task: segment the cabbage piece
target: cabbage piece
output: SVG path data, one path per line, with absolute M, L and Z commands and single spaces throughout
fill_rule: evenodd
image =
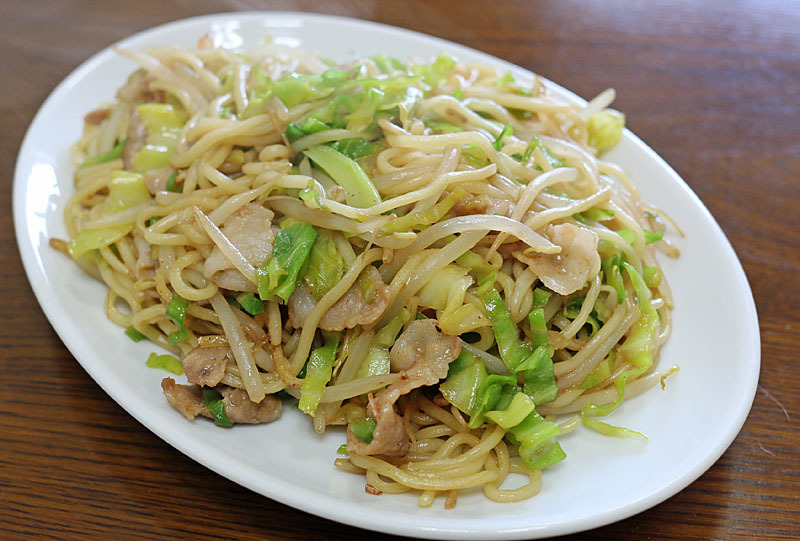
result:
M 264 302 L 258 299 L 253 293 L 248 292 L 244 292 L 236 296 L 236 301 L 242 309 L 251 315 L 258 315 L 265 312 Z
M 620 270 L 620 257 L 617 253 L 602 259 L 601 266 L 605 282 L 617 291 L 617 302 L 622 302 L 626 295 L 626 293 Z
M 319 300 L 340 281 L 345 271 L 345 261 L 337 249 L 330 232 L 326 230 L 321 230 L 312 247 L 308 259 L 308 265 L 303 279 L 316 299 Z
M 405 308 L 376 334 L 371 343 L 370 348 L 357 374 L 356 379 L 377 375 L 381 375 L 390 373 L 391 369 L 389 354 L 389 350 L 394 343 L 403 326 L 410 318 L 410 312 Z
M 579 384 L 578 388 L 583 389 L 588 389 L 600 383 L 610 377 L 614 365 L 616 360 L 616 349 L 612 349 L 608 356 L 589 374 L 584 381 Z
M 302 411 L 313 418 L 325 387 L 331 379 L 333 363 L 335 359 L 340 337 L 339 333 L 324 333 L 326 344 L 322 347 L 314 349 L 311 353 L 306 368 L 306 374 L 301 389 L 301 395 L 298 407 Z
M 363 208 L 368 208 L 380 203 L 381 198 L 376 188 L 368 176 L 357 162 L 328 146 L 318 145 L 305 150 L 306 156 L 322 169 L 339 185 L 345 190 L 345 198 L 348 205 Z
M 478 306 L 464 303 L 465 295 L 473 280 L 468 274 L 468 269 L 454 264 L 449 264 L 430 279 L 418 293 L 420 306 L 431 308 L 437 310 L 437 317 L 440 328 L 447 334 L 456 335 L 464 333 L 485 325 L 485 318 Z
M 401 71 L 405 72 L 407 69 L 405 65 L 397 59 L 383 55 L 378 55 L 371 58 L 381 72 L 381 73 L 386 74 L 396 71 Z
M 633 266 L 624 261 L 623 265 L 630 278 L 637 296 L 641 316 L 634 324 L 627 338 L 618 351 L 624 360 L 634 366 L 642 368 L 649 368 L 652 364 L 652 349 L 660 327 L 660 319 L 657 311 L 651 303 L 651 293 L 646 283 Z
M 458 358 L 449 364 L 449 371 L 446 380 L 439 385 L 439 390 L 446 399 L 460 410 L 471 416 L 477 411 L 488 374 L 482 361 L 478 360 L 466 349 L 462 349 Z
M 595 114 L 588 120 L 588 144 L 597 149 L 598 153 L 603 153 L 617 144 L 621 139 L 625 123 L 625 117 L 623 113 L 610 109 L 606 109 Z
M 348 138 L 328 143 L 330 147 L 351 159 L 356 160 L 371 155 L 382 148 L 378 145 L 361 138 L 355 138 Z
M 520 338 L 518 330 L 505 303 L 497 290 L 493 288 L 481 297 L 488 316 L 492 324 L 492 328 L 501 358 L 509 369 L 513 371 L 532 351 L 528 348 Z
M 180 131 L 188 118 L 188 114 L 182 109 L 167 103 L 144 103 L 136 106 L 137 113 L 147 128 L 148 133 L 145 146 L 131 157 L 133 171 L 141 173 L 153 169 L 165 167 L 170 164 L 170 159 L 176 147 Z
M 303 75 L 295 73 L 291 73 L 273 82 L 269 91 L 280 99 L 289 108 L 304 103 L 320 100 L 330 95 L 346 82 L 355 78 L 360 74 L 362 68 L 359 66 L 350 70 L 327 70 L 319 74 Z
M 111 215 L 151 200 L 143 175 L 128 171 L 118 170 L 111 173 L 111 181 L 109 185 L 109 194 L 102 217 Z M 91 250 L 98 249 L 114 243 L 129 233 L 134 228 L 133 218 L 130 223 L 97 229 L 83 229 L 68 245 L 69 254 L 74 258 L 78 257 Z
M 296 221 L 284 227 L 276 235 L 271 256 L 258 270 L 258 291 L 261 299 L 267 301 L 279 297 L 286 303 L 300 280 L 313 245 L 319 233 L 309 223 Z
M 436 87 L 446 78 L 456 65 L 456 60 L 445 53 L 441 53 L 432 64 L 413 66 L 411 70 L 413 74 L 421 76 L 424 81 L 432 87 Z
M 617 399 L 612 403 L 602 406 L 590 403 L 583 407 L 581 414 L 584 425 L 603 434 L 621 437 L 640 437 L 647 439 L 643 434 L 623 427 L 618 427 L 596 420 L 591 417 L 606 416 L 616 410 L 624 400 L 626 384 L 628 379 L 642 375 L 653 365 L 652 348 L 657 336 L 660 326 L 660 320 L 657 310 L 651 305 L 651 293 L 644 280 L 634 267 L 626 262 L 622 263 L 631 281 L 637 296 L 641 315 L 639 319 L 634 324 L 626 340 L 617 350 L 622 359 L 634 367 L 617 376 L 614 381 L 617 393 Z
M 507 431 L 506 437 L 518 447 L 520 457 L 528 468 L 541 470 L 564 459 L 566 455 L 556 439 L 560 431 L 557 424 L 546 420 L 535 411 L 535 405 L 532 399 L 524 393 L 517 393 L 504 410 L 487 412 L 486 417 L 491 419 Z
M 467 192 L 461 188 L 456 188 L 443 199 L 428 209 L 415 212 L 406 215 L 395 219 L 385 226 L 381 227 L 380 232 L 386 234 L 411 230 L 412 228 L 430 225 L 441 220 Z

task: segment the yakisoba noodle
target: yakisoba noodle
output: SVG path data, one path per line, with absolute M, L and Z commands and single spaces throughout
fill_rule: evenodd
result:
M 557 437 L 581 425 L 616 437 L 641 434 L 599 421 L 623 401 L 653 386 L 674 370 L 654 371 L 659 349 L 670 334 L 671 295 L 654 255 L 657 248 L 675 257 L 678 251 L 662 238 L 666 216 L 643 202 L 623 170 L 597 156 L 620 140 L 623 116 L 608 108 L 614 91 L 606 91 L 585 106 L 574 106 L 555 95 L 536 77 L 528 87 L 489 66 L 462 64 L 443 54 L 428 64 L 406 64 L 383 56 L 336 66 L 317 57 L 269 44 L 242 55 L 201 42 L 196 52 L 170 46 L 119 53 L 140 65 L 111 102 L 88 114 L 82 139 L 75 146 L 75 193 L 64 210 L 70 242 L 51 241 L 108 286 L 105 313 L 133 339 L 147 339 L 182 359 L 153 354 L 147 364 L 186 373 L 189 387 L 165 378 L 162 387 L 169 402 L 189 419 L 204 415 L 220 425 L 275 420 L 285 400 L 307 413 L 317 431 L 347 425 L 347 446 L 335 466 L 365 475 L 368 493 L 417 492 L 422 507 L 443 493 L 450 508 L 461 491 L 480 490 L 495 502 L 519 501 L 539 492 L 542 469 L 565 458 Z M 525 484 L 503 483 L 512 472 L 527 477 Z

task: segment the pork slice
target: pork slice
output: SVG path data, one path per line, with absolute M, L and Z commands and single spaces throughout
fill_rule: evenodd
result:
M 117 92 L 116 96 L 118 100 L 135 104 L 152 102 L 163 103 L 166 98 L 166 93 L 162 90 L 150 91 L 150 84 L 156 79 L 144 70 L 138 70 L 131 75 L 126 82 Z
M 459 216 L 479 214 L 485 214 L 506 216 L 510 216 L 513 211 L 514 206 L 512 202 L 506 200 L 494 198 L 483 194 L 477 196 L 467 193 L 456 204 L 453 208 L 453 212 Z
M 110 117 L 111 111 L 109 108 L 100 108 L 92 111 L 88 113 L 84 116 L 84 121 L 86 124 L 97 125 L 101 124 Z
M 176 409 L 190 421 L 194 420 L 198 415 L 211 416 L 203 401 L 201 388 L 195 385 L 182 385 L 178 384 L 171 378 L 164 378 L 160 384 L 169 404 Z
M 273 212 L 256 203 L 248 203 L 227 219 L 221 229 L 223 233 L 242 254 L 249 263 L 258 269 L 271 255 L 275 233 L 270 224 L 274 216 Z M 204 275 L 222 288 L 235 291 L 257 292 L 256 285 L 249 281 L 237 270 L 219 248 L 215 246 L 206 261 Z
M 545 286 L 562 295 L 570 294 L 584 287 L 592 267 L 596 265 L 599 258 L 597 248 L 599 239 L 596 233 L 583 227 L 568 223 L 556 225 L 549 225 L 546 231 L 546 236 L 555 244 L 563 248 L 559 254 L 545 254 L 535 253 L 527 256 L 522 252 L 514 252 L 513 256 L 520 261 L 528 265 Z
M 205 385 L 213 387 L 219 383 L 225 374 L 225 367 L 228 361 L 233 358 L 230 347 L 226 346 L 218 347 L 196 347 L 183 358 L 182 362 L 187 379 L 190 382 L 201 386 Z
M 335 303 L 321 319 L 319 326 L 322 330 L 338 331 L 355 327 L 357 325 L 368 325 L 378 320 L 383 314 L 387 307 L 390 300 L 390 289 L 383 281 L 379 272 L 371 265 L 367 271 L 372 282 L 375 292 L 375 297 L 371 302 L 367 302 L 358 281 Z M 318 303 L 305 283 L 301 283 L 290 296 L 288 304 L 290 322 L 295 329 L 303 326 L 308 316 Z
M 225 406 L 225 413 L 231 422 L 236 423 L 254 424 L 269 423 L 280 417 L 282 409 L 282 402 L 276 395 L 268 395 L 259 403 L 252 402 L 247 395 L 246 391 L 230 387 L 222 387 L 220 390 Z
M 138 112 L 134 112 L 129 122 L 127 134 L 127 142 L 122 154 L 125 169 L 129 170 L 133 170 L 132 158 L 145 146 L 148 135 L 148 130 L 146 125 L 139 116 Z
M 149 192 L 153 195 L 167 190 L 167 185 L 170 178 L 175 173 L 175 169 L 169 166 L 167 166 L 162 168 L 149 170 L 145 174 L 145 182 L 148 188 Z
M 276 395 L 267 395 L 261 402 L 257 404 L 249 400 L 246 391 L 226 386 L 222 386 L 217 389 L 222 396 L 222 400 L 225 406 L 225 414 L 231 422 L 245 424 L 258 424 L 272 422 L 280 416 L 282 409 L 282 402 Z M 162 389 L 169 403 L 189 420 L 193 420 L 199 415 L 214 419 L 213 415 L 204 404 L 202 396 L 202 387 L 195 385 L 179 385 L 171 378 L 164 378 L 161 383 Z
M 384 397 L 380 401 L 370 395 L 368 414 L 376 420 L 376 424 L 373 434 L 373 439 L 369 444 L 360 440 L 349 428 L 347 432 L 347 452 L 364 456 L 369 455 L 404 456 L 408 451 L 410 444 L 410 440 L 404 425 L 403 418 L 394 411 L 394 403 L 400 395 L 395 393 L 398 397 Z
M 440 333 L 432 319 L 419 319 L 412 322 L 404 332 L 398 337 L 389 353 L 389 361 L 392 365 L 392 372 L 398 372 L 404 369 L 410 378 L 413 373 L 422 376 L 422 369 L 431 375 L 429 379 L 436 379 L 431 383 L 425 383 L 421 385 L 433 385 L 447 375 L 447 368 L 451 361 L 461 353 L 461 342 L 458 337 Z
M 141 233 L 134 229 L 133 238 L 137 253 L 137 259 L 134 271 L 135 276 L 138 280 L 151 279 L 155 276 L 155 268 L 158 261 L 153 257 L 150 244 Z
M 404 371 L 403 377 L 370 399 L 367 411 L 376 421 L 376 426 L 373 432 L 373 439 L 369 444 L 364 443 L 348 429 L 348 452 L 363 455 L 373 455 L 402 456 L 407 453 L 410 441 L 401 416 L 395 412 L 394 405 L 400 397 L 419 387 L 436 384 L 441 379 L 447 376 L 449 365 L 460 354 L 461 343 L 458 337 L 446 335 L 436 330 L 433 320 L 416 320 L 401 334 L 390 351 L 390 361 L 393 369 Z

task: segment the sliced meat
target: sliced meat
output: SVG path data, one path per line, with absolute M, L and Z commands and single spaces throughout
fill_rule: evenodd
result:
M 394 411 L 394 403 L 400 395 L 395 398 L 391 401 L 386 399 L 379 401 L 379 399 L 370 395 L 368 410 L 368 414 L 376 420 L 372 441 L 368 444 L 360 440 L 348 427 L 347 436 L 347 452 L 364 456 L 369 455 L 404 456 L 408 451 L 410 444 L 410 439 L 404 425 L 403 418 Z
M 571 224 L 564 224 L 554 225 L 550 224 L 545 232 L 550 241 L 562 248 L 561 252 L 557 254 L 536 254 L 526 255 L 522 252 L 514 252 L 514 257 L 520 261 L 527 264 L 545 286 L 562 295 L 570 294 L 584 287 L 589 277 L 590 270 L 597 262 L 600 256 L 597 252 L 598 240 L 597 234 L 590 230 Z
M 161 90 L 150 91 L 150 83 L 156 79 L 143 70 L 138 70 L 129 77 L 125 85 L 118 90 L 116 96 L 118 100 L 135 104 L 138 103 L 149 102 L 164 103 L 167 94 Z
M 385 284 L 376 268 L 370 266 L 367 272 L 375 290 L 375 298 L 369 303 L 365 298 L 358 281 L 335 303 L 321 319 L 319 326 L 322 330 L 338 331 L 355 327 L 357 325 L 368 325 L 378 320 L 387 308 L 390 298 L 389 287 Z M 290 322 L 295 329 L 303 326 L 308 316 L 318 303 L 305 283 L 301 283 L 290 296 L 288 304 Z
M 189 420 L 194 420 L 198 415 L 211 416 L 203 401 L 201 388 L 195 385 L 179 385 L 171 378 L 164 378 L 160 384 L 169 404 L 176 409 Z
M 141 119 L 137 112 L 134 112 L 130 120 L 127 133 L 127 142 L 123 151 L 122 157 L 124 162 L 124 165 L 127 170 L 133 170 L 132 158 L 136 154 L 146 145 L 148 134 L 148 130 L 146 125 Z
M 272 422 L 280 416 L 282 409 L 282 402 L 276 395 L 267 395 L 261 402 L 257 404 L 250 401 L 245 391 L 225 386 L 217 389 L 222 396 L 222 400 L 225 406 L 225 414 L 232 423 L 255 424 Z M 162 389 L 169 403 L 189 420 L 193 420 L 199 415 L 213 419 L 213 416 L 203 402 L 201 386 L 193 385 L 179 385 L 171 378 L 164 378 L 161 383 Z
M 280 417 L 282 409 L 282 402 L 276 395 L 268 395 L 259 403 L 252 402 L 247 395 L 246 391 L 230 387 L 223 387 L 219 389 L 225 405 L 225 412 L 227 417 L 234 423 L 258 424 L 271 422 Z
M 394 404 L 400 397 L 419 387 L 436 384 L 441 379 L 447 376 L 449 365 L 460 354 L 461 343 L 458 337 L 446 335 L 437 330 L 433 320 L 416 320 L 402 333 L 390 351 L 390 360 L 393 369 L 405 370 L 403 377 L 371 398 L 366 412 L 376 420 L 372 443 L 366 444 L 348 429 L 348 452 L 363 455 L 373 455 L 402 456 L 407 453 L 410 441 L 401 416 L 394 411 Z
M 137 251 L 137 259 L 135 269 L 135 275 L 138 280 L 151 279 L 155 276 L 155 271 L 157 260 L 153 257 L 150 245 L 141 233 L 134 229 L 133 237 L 135 246 Z
M 429 371 L 435 381 L 422 383 L 422 385 L 431 385 L 447 375 L 449 363 L 460 355 L 461 343 L 458 337 L 443 334 L 438 331 L 433 320 L 429 319 L 411 321 L 408 327 L 398 338 L 391 349 L 389 356 L 393 372 L 404 370 L 410 378 L 412 372 L 422 374 L 421 370 Z
M 453 212 L 460 216 L 466 215 L 483 214 L 510 216 L 513 211 L 514 206 L 511 201 L 495 198 L 482 194 L 477 196 L 468 193 L 458 201 L 453 208 Z
M 306 284 L 302 281 L 295 289 L 287 301 L 288 309 L 289 321 L 293 328 L 300 328 L 304 325 L 306 320 L 316 305 L 317 301 Z
M 175 169 L 169 166 L 150 170 L 145 173 L 145 182 L 148 188 L 149 192 L 153 195 L 167 190 L 167 185 L 169 180 L 175 172 Z
M 219 383 L 225 374 L 225 367 L 228 361 L 233 359 L 230 347 L 226 346 L 219 347 L 197 347 L 190 352 L 183 358 L 182 362 L 187 379 L 190 382 L 201 386 L 205 385 L 213 387 Z
M 90 112 L 85 115 L 84 120 L 86 124 L 96 125 L 100 125 L 104 121 L 110 117 L 111 110 L 107 108 L 100 108 L 102 109 L 97 109 Z
M 273 212 L 256 203 L 248 203 L 227 219 L 220 230 L 243 255 L 250 264 L 258 269 L 271 254 L 275 233 L 270 224 L 274 216 Z M 247 280 L 232 264 L 216 245 L 206 261 L 204 275 L 219 286 L 227 290 L 257 292 L 256 285 Z

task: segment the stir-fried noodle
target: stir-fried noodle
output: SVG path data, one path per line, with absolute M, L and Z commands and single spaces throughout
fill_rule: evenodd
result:
M 206 46 L 196 50 L 168 47 L 118 52 L 140 65 L 111 102 L 86 115 L 84 137 L 75 145 L 75 192 L 64 210 L 70 241 L 51 241 L 108 286 L 105 313 L 134 340 L 147 339 L 180 358 L 153 354 L 147 364 L 187 375 L 189 386 L 165 377 L 162 385 L 167 401 L 189 419 L 205 415 L 221 426 L 273 421 L 285 404 L 297 404 L 320 433 L 333 425 L 347 425 L 347 446 L 336 467 L 365 475 L 368 493 L 418 492 L 422 507 L 444 493 L 446 508 L 455 505 L 459 491 L 477 488 L 495 502 L 517 501 L 537 494 L 543 469 L 565 458 L 557 437 L 582 425 L 609 435 L 642 436 L 598 420 L 677 369 L 654 371 L 659 349 L 670 335 L 672 299 L 654 253 L 657 248 L 675 257 L 678 251 L 663 238 L 665 215 L 643 202 L 624 170 L 597 157 L 620 140 L 625 117 L 610 108 L 614 91 L 606 91 L 584 107 L 566 103 L 536 77 L 528 86 L 489 66 L 462 64 L 443 54 L 428 64 L 406 64 L 383 56 L 334 67 L 317 57 L 270 45 L 242 54 Z M 512 472 L 528 479 L 520 488 L 504 482 Z

